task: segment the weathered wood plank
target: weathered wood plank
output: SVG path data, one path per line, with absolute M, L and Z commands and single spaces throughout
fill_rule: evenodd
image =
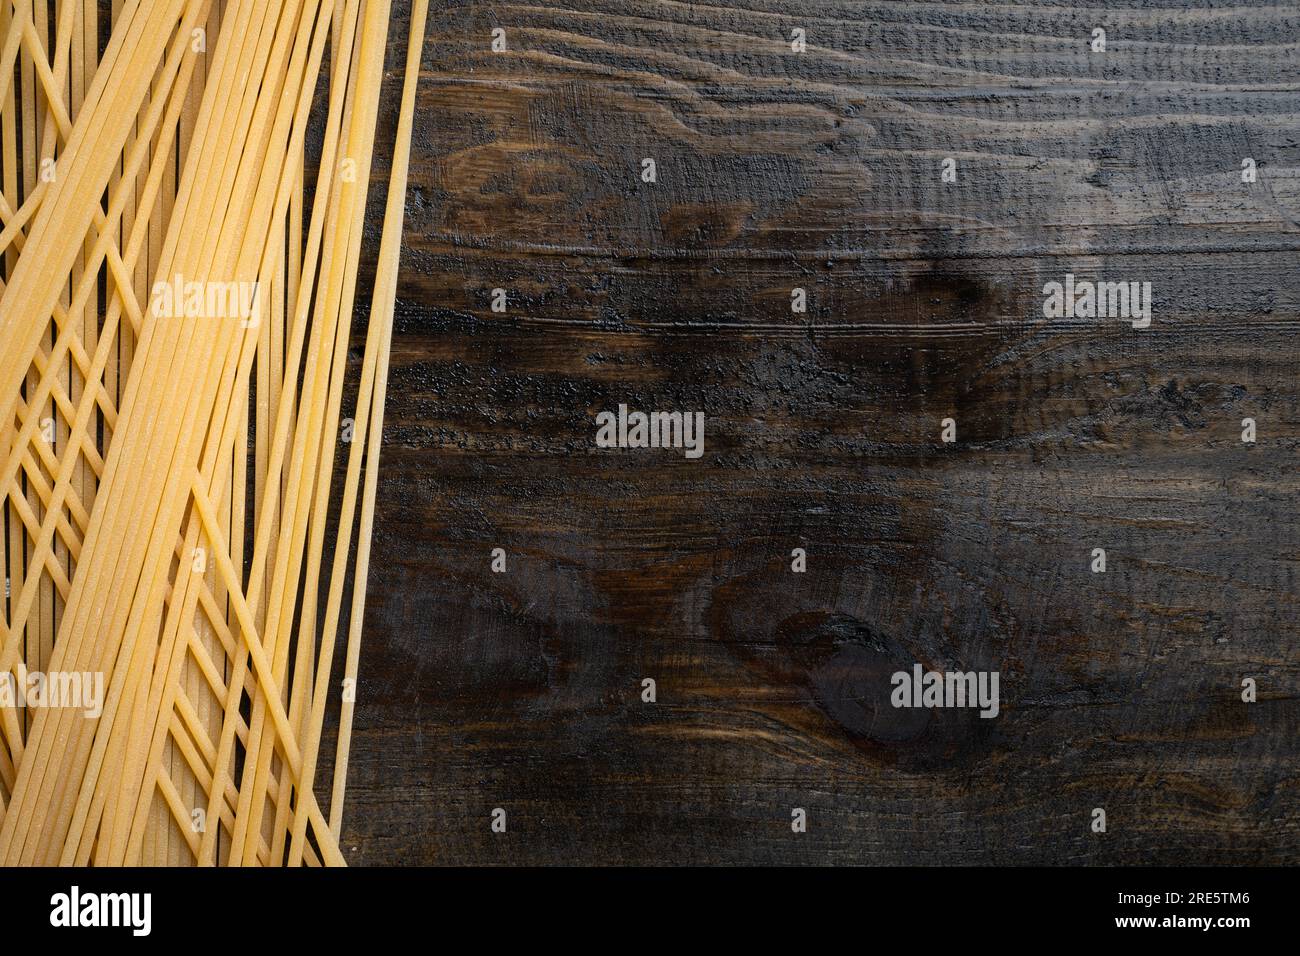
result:
M 1300 263 L 1300 10 L 1292 3 L 1154 4 L 801 3 L 773 0 L 704 6 L 644 0 L 580 0 L 567 4 L 446 4 L 432 16 L 417 132 L 345 848 L 356 863 L 777 862 L 952 863 L 1300 862 L 1297 615 Z M 1001 671 L 1001 715 L 890 707 L 889 674 L 912 665 Z M 594 415 L 617 406 L 706 412 L 705 453 L 596 449 Z M 1152 283 L 1153 324 L 1043 317 L 1043 285 L 1066 276 Z M 492 807 L 509 810 L 509 833 L 489 832 Z M 790 832 L 794 806 L 809 809 L 808 833 Z M 790 313 L 791 288 L 807 289 L 808 313 Z M 1108 833 L 1090 833 L 1090 811 L 1107 808 Z M 1259 702 L 1241 703 L 1244 676 L 1258 679 Z M 641 678 L 657 680 L 658 703 L 640 702 Z M 790 572 L 793 547 L 808 550 L 808 573 Z M 942 418 L 956 419 L 958 443 L 939 442 Z M 1107 549 L 1107 573 L 1088 570 L 1093 547 Z M 790 52 L 792 28 L 807 29 L 808 52 Z M 490 573 L 493 547 L 508 552 L 507 573 Z M 958 182 L 940 181 L 943 158 L 958 160 Z M 1258 182 L 1241 182 L 1242 158 L 1257 160 Z M 1106 53 L 1088 50 L 1095 26 L 1107 30 Z M 506 313 L 490 310 L 491 289 L 508 290 Z M 639 180 L 645 157 L 656 159 L 658 183 Z M 1258 443 L 1240 441 L 1245 417 L 1257 420 Z M 490 52 L 492 28 L 506 30 L 507 52 Z

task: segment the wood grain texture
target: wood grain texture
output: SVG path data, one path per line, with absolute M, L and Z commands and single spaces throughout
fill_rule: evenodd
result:
M 1299 622 L 1300 8 L 1293 2 L 874 2 L 546 0 L 439 4 L 425 50 L 344 850 L 354 864 L 657 863 L 1300 863 Z M 888 706 L 889 674 L 912 666 L 1001 671 L 1002 714 L 986 721 L 969 710 L 903 711 Z M 706 412 L 706 455 L 594 448 L 595 413 L 618 406 Z M 1043 286 L 1066 275 L 1153 283 L 1154 324 L 1043 318 Z M 808 314 L 791 315 L 791 288 L 807 288 Z M 808 833 L 791 833 L 790 808 L 808 809 Z M 492 808 L 508 809 L 508 833 L 489 832 Z M 958 159 L 959 183 L 940 182 L 942 158 Z M 1091 808 L 1107 809 L 1108 833 L 1090 833 Z M 808 549 L 808 573 L 789 571 L 793 547 Z M 1241 183 L 1241 158 L 1258 160 L 1259 182 Z M 1242 704 L 1240 681 L 1256 677 L 1260 701 Z M 492 288 L 509 290 L 507 314 L 490 311 Z M 959 442 L 940 444 L 940 419 L 952 416 Z M 1108 572 L 1089 572 L 1092 548 L 1107 549 Z M 641 678 L 657 680 L 658 703 L 640 702 Z M 507 550 L 508 573 L 489 572 L 493 547 Z M 790 52 L 792 28 L 807 29 L 808 52 Z M 1258 420 L 1258 443 L 1240 442 L 1244 417 Z M 657 160 L 658 183 L 639 181 L 644 157 Z M 1107 52 L 1088 50 L 1093 27 L 1107 30 Z M 508 51 L 490 52 L 492 28 L 505 28 Z

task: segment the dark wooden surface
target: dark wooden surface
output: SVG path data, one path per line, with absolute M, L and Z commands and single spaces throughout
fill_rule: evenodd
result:
M 1300 441 L 1300 7 L 1293 1 L 1161 2 L 572 2 L 434 4 L 424 56 L 344 850 L 354 864 L 719 863 L 1300 863 L 1299 455 Z M 1000 670 L 1002 713 L 894 710 L 887 703 L 889 673 L 918 661 L 935 668 Z M 706 455 L 594 448 L 594 414 L 622 404 L 706 412 Z M 1042 285 L 1067 274 L 1154 284 L 1154 324 L 1042 318 Z M 397 78 L 407 12 L 397 4 L 390 67 Z M 373 209 L 377 228 L 389 156 L 382 146 Z M 940 419 L 956 418 L 958 444 L 939 443 Z M 790 314 L 794 286 L 808 289 L 809 313 Z M 941 160 L 958 159 L 960 182 L 940 183 Z M 808 833 L 791 833 L 791 807 L 808 809 Z M 491 288 L 509 290 L 508 313 L 490 311 Z M 1259 161 L 1258 183 L 1239 181 L 1244 156 Z M 1107 549 L 1108 573 L 1089 572 L 1092 548 Z M 492 808 L 507 808 L 508 833 L 489 831 Z M 793 547 L 808 550 L 808 573 L 789 571 Z M 1258 420 L 1258 443 L 1240 442 L 1242 418 Z M 790 52 L 791 28 L 807 29 L 808 52 Z M 639 181 L 643 157 L 657 160 L 658 183 Z M 508 552 L 508 573 L 490 573 L 493 547 Z M 658 703 L 640 702 L 642 678 L 657 680 Z M 1092 808 L 1106 808 L 1108 832 L 1090 832 Z M 1258 680 L 1258 703 L 1240 701 L 1245 676 Z M 509 51 L 490 52 L 492 28 L 505 28 Z M 1096 26 L 1107 30 L 1107 53 L 1087 49 Z

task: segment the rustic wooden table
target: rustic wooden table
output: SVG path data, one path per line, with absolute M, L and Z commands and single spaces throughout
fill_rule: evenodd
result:
M 1073 2 L 574 1 L 437 3 L 425 48 L 344 850 L 354 864 L 719 863 L 1300 863 L 1297 334 L 1300 319 L 1300 8 L 1293 0 Z M 1000 715 L 890 707 L 890 674 L 914 665 L 1000 672 Z M 596 414 L 619 407 L 705 412 L 705 452 L 596 448 Z M 1153 321 L 1044 315 L 1045 284 L 1084 281 L 1150 282 Z M 807 833 L 792 832 L 792 808 L 807 810 Z M 792 312 L 792 289 L 805 289 L 807 312 Z M 506 833 L 492 832 L 493 809 L 506 810 Z

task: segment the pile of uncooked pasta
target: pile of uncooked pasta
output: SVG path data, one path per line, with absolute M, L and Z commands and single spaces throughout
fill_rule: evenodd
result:
M 428 0 L 412 10 L 391 177 L 367 323 L 352 327 L 356 292 L 391 17 L 390 0 L 114 0 L 110 23 L 97 0 L 18 0 L 0 4 L 0 562 L 6 587 L 0 605 L 0 865 L 337 865 L 376 488 L 413 110 Z M 365 339 L 360 363 L 347 361 L 354 334 Z

